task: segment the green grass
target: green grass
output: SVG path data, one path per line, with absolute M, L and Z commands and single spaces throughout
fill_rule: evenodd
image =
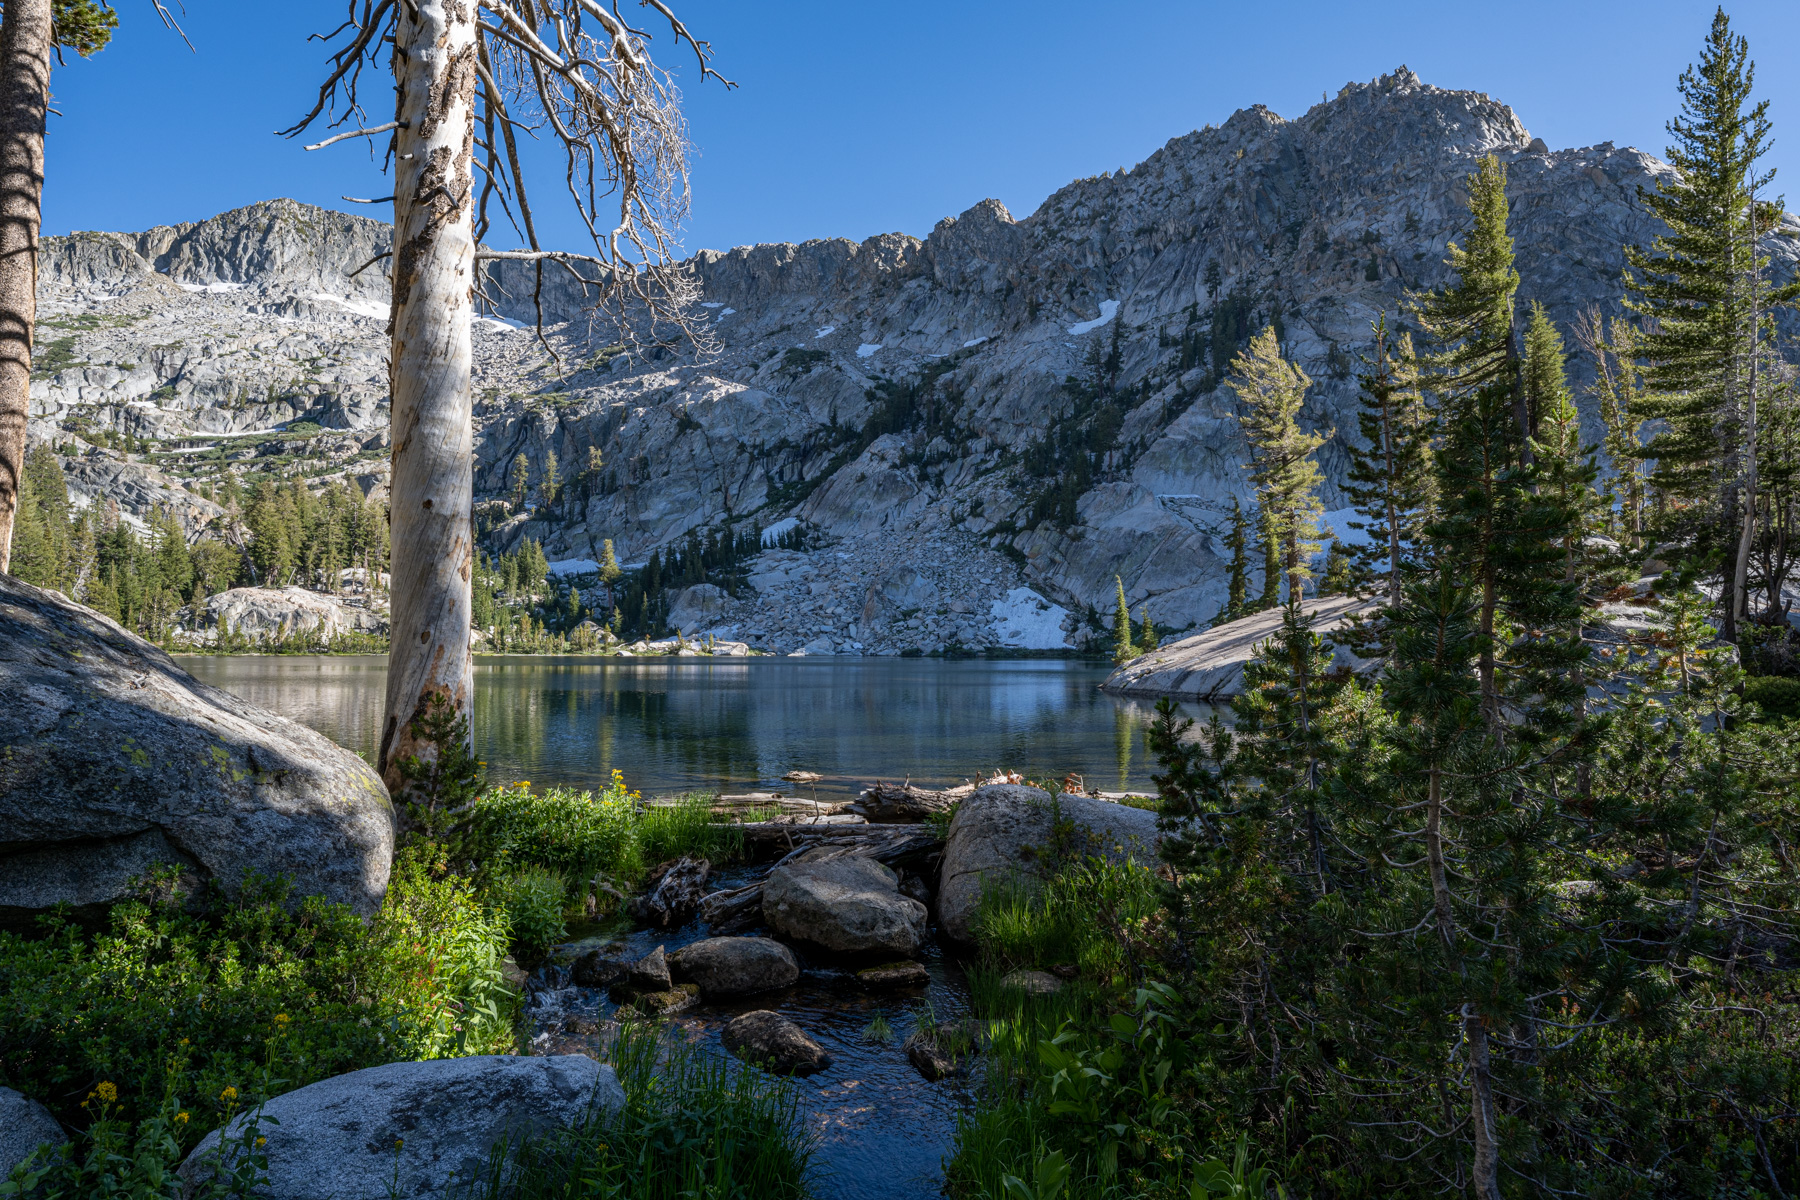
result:
M 706 1054 L 698 1046 L 653 1026 L 630 1022 L 599 1056 L 614 1065 L 626 1094 L 626 1105 L 615 1117 L 597 1115 L 569 1134 L 515 1143 L 491 1155 L 485 1175 L 452 1192 L 452 1200 L 746 1200 L 797 1200 L 808 1195 L 813 1141 L 802 1125 L 792 1082 Z
M 1162 908 L 1155 878 L 1149 871 L 1135 865 L 1106 863 L 1095 860 L 1064 870 L 1043 884 L 1016 878 L 990 885 L 982 896 L 976 918 L 977 938 L 984 964 L 999 971 L 1020 967 L 1078 966 L 1087 978 L 1109 980 L 1126 966 L 1127 947 L 1108 925 L 1117 926 L 1117 932 L 1146 934 Z
M 670 805 L 645 805 L 616 771 L 611 786 L 598 793 L 558 788 L 533 793 L 528 782 L 490 790 L 477 801 L 469 819 L 467 847 L 478 871 L 492 878 L 529 867 L 558 873 L 565 881 L 570 904 L 579 903 L 597 875 L 620 892 L 627 892 L 653 865 L 686 855 L 705 857 L 716 863 L 734 857 L 742 849 L 742 832 L 713 819 L 710 794 L 687 795 Z M 600 901 L 617 900 L 602 888 L 595 893 Z
M 1088 860 L 1069 864 L 1039 887 L 1013 880 L 984 892 L 975 923 L 981 965 L 969 972 L 971 996 L 981 1027 L 985 1066 L 980 1101 L 959 1119 L 954 1151 L 946 1166 L 947 1195 L 995 1200 L 1046 1200 L 1053 1184 L 1057 1200 L 1121 1200 L 1139 1196 L 1189 1200 L 1193 1176 L 1208 1153 L 1217 1154 L 1232 1130 L 1212 1129 L 1180 1089 L 1187 1081 L 1179 1068 L 1186 1058 L 1177 996 L 1144 980 L 1167 947 L 1156 877 L 1141 867 Z M 1080 974 L 1052 996 L 1035 996 L 1000 984 L 1011 968 L 1077 966 Z

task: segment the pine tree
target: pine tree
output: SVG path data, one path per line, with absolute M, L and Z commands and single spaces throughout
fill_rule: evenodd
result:
M 512 508 L 516 512 L 521 510 L 529 490 L 529 461 L 522 451 L 516 455 L 511 468 L 511 484 Z
M 1639 195 L 1646 208 L 1668 229 L 1647 247 L 1626 247 L 1631 307 L 1646 319 L 1636 347 L 1645 362 L 1642 393 L 1633 416 L 1660 423 L 1641 454 L 1656 463 L 1652 479 L 1659 492 L 1700 507 L 1709 528 L 1694 531 L 1721 551 L 1733 599 L 1725 605 L 1725 636 L 1734 639 L 1750 525 L 1755 516 L 1756 408 L 1759 390 L 1767 390 L 1761 368 L 1771 330 L 1768 309 L 1800 297 L 1800 279 L 1772 289 L 1764 284 L 1767 262 L 1757 243 L 1779 225 L 1779 205 L 1758 198 L 1774 176 L 1756 168 L 1771 143 L 1766 101 L 1751 103 L 1755 72 L 1745 39 L 1733 34 L 1722 7 L 1715 16 L 1699 60 L 1679 77 L 1683 113 L 1667 125 L 1674 142 L 1666 153 L 1677 177 Z
M 558 470 L 559 465 L 555 453 L 551 451 L 546 454 L 544 471 L 539 485 L 542 504 L 547 509 L 553 508 L 556 503 L 560 485 Z
M 285 497 L 278 494 L 273 483 L 265 478 L 257 486 L 248 504 L 245 521 L 250 533 L 249 556 L 259 587 L 278 587 L 285 583 L 296 563 L 298 554 L 294 535 L 296 522 L 291 504 L 284 503 Z
M 1231 552 L 1228 579 L 1228 592 L 1227 601 L 1219 623 L 1234 621 L 1248 614 L 1248 564 L 1249 522 L 1237 497 L 1233 495 L 1229 529 L 1222 541 Z
M 1351 528 L 1369 531 L 1371 542 L 1358 556 L 1367 570 L 1381 560 L 1386 570 L 1388 604 L 1398 605 L 1404 565 L 1431 515 L 1435 493 L 1432 466 L 1432 440 L 1437 429 L 1417 385 L 1417 366 L 1409 333 L 1392 339 L 1384 314 L 1373 323 L 1374 350 L 1361 381 L 1361 407 L 1358 418 L 1361 445 L 1351 447 L 1345 494 L 1367 520 L 1351 523 Z
M 38 445 L 27 455 L 20 485 L 17 515 L 15 525 L 11 573 L 27 582 L 72 593 L 76 582 L 75 558 L 68 492 L 58 457 L 48 445 Z
M 1259 503 L 1257 515 L 1258 541 L 1262 551 L 1262 587 L 1255 606 L 1256 611 L 1267 611 L 1279 606 L 1281 599 L 1281 557 L 1282 539 L 1277 519 L 1271 509 Z
M 185 598 L 192 590 L 195 573 L 193 562 L 183 528 L 170 510 L 164 506 L 154 514 L 150 523 L 157 582 L 178 597 Z
M 1496 663 L 1505 543 L 1511 535 L 1511 507 L 1524 486 L 1520 468 L 1529 463 L 1529 426 L 1514 339 L 1514 299 L 1519 284 L 1507 222 L 1505 167 L 1490 155 L 1468 179 L 1471 227 L 1463 245 L 1451 243 L 1448 263 L 1459 277 L 1452 287 L 1415 299 L 1415 312 L 1433 345 L 1424 366 L 1426 386 L 1436 395 L 1442 428 L 1440 452 L 1435 456 L 1440 508 L 1430 536 L 1454 558 L 1456 576 L 1477 590 L 1478 671 L 1482 712 L 1490 733 L 1499 738 L 1504 728 Z
M 1114 621 L 1114 645 L 1113 658 L 1116 663 L 1123 663 L 1137 656 L 1137 651 L 1133 643 L 1130 613 L 1121 577 L 1115 576 L 1117 594 Z
M 1138 644 L 1142 651 L 1146 653 L 1156 648 L 1158 639 L 1146 604 L 1141 607 L 1140 613 L 1142 634 Z
M 1328 547 L 1324 573 L 1319 590 L 1320 595 L 1349 595 L 1356 587 L 1350 556 L 1342 544 L 1335 536 Z
M 1270 326 L 1251 340 L 1249 347 L 1232 362 L 1232 375 L 1228 382 L 1240 405 L 1239 422 L 1252 453 L 1248 469 L 1263 517 L 1266 561 L 1274 564 L 1277 575 L 1285 573 L 1290 595 L 1298 595 L 1311 575 L 1310 559 L 1319 548 L 1317 518 L 1322 509 L 1317 497 L 1322 478 L 1312 453 L 1332 435 L 1302 433 L 1297 420 L 1311 380 L 1297 365 L 1282 358 L 1275 330 Z M 1265 577 L 1265 600 L 1273 590 Z
M 1518 735 L 1540 744 L 1553 737 L 1569 743 L 1561 753 L 1584 764 L 1589 652 L 1582 635 L 1582 599 L 1591 573 L 1587 538 L 1600 522 L 1600 499 L 1593 486 L 1598 474 L 1593 447 L 1582 444 L 1579 415 L 1566 380 L 1563 339 L 1540 303 L 1532 302 L 1527 319 L 1522 384 L 1536 434 L 1531 442 L 1533 465 L 1526 475 L 1531 489 L 1516 496 L 1514 536 L 1506 543 L 1502 558 L 1505 610 L 1519 631 L 1505 650 Z M 1586 794 L 1586 765 L 1579 765 L 1579 789 Z

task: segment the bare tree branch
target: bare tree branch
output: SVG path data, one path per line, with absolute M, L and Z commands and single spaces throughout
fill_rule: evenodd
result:
M 317 150 L 348 139 L 365 136 L 372 136 L 404 127 L 404 122 L 395 121 L 370 128 L 347 131 L 313 144 L 303 146 L 306 151 Z

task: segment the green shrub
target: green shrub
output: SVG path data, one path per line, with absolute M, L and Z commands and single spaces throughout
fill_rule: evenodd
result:
M 813 1141 L 801 1123 L 792 1082 L 709 1055 L 686 1039 L 658 1034 L 653 1027 L 633 1023 L 625 1026 L 601 1056 L 614 1064 L 628 1100 L 613 1119 L 598 1118 L 569 1134 L 513 1144 L 492 1158 L 484 1175 L 453 1193 L 454 1200 L 558 1200 L 573 1196 L 630 1200 L 798 1200 L 806 1195 Z
M 396 863 L 383 907 L 367 924 L 348 908 L 311 898 L 289 907 L 284 884 L 251 879 L 236 897 L 208 894 L 193 912 L 162 879 L 153 879 L 139 898 L 114 905 L 106 930 L 90 934 L 64 918 L 45 917 L 39 937 L 0 934 L 0 1081 L 42 1101 L 69 1126 L 89 1123 L 81 1103 L 103 1082 L 116 1088 L 119 1120 L 145 1120 L 172 1090 L 204 1097 L 235 1088 L 249 1095 L 266 1075 L 280 1091 L 389 1061 L 511 1049 L 511 994 L 499 973 L 505 932 L 463 881 L 439 874 L 434 865 L 410 853 Z M 181 1132 L 185 1146 L 211 1126 Z
M 1757 676 L 1744 679 L 1744 699 L 1757 705 L 1768 716 L 1792 718 L 1800 716 L 1800 679 L 1783 676 Z
M 504 904 L 514 944 L 535 957 L 550 945 L 563 939 L 566 933 L 564 918 L 565 883 L 561 874 L 536 868 L 525 868 L 503 882 Z

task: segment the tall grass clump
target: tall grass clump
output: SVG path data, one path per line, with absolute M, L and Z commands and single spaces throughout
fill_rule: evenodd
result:
M 596 876 L 622 892 L 658 863 L 689 854 L 719 860 L 736 854 L 742 845 L 741 833 L 713 820 L 710 795 L 686 795 L 669 805 L 645 805 L 639 793 L 626 787 L 621 772 L 614 771 L 610 785 L 598 793 L 561 788 L 532 792 L 529 782 L 490 789 L 476 800 L 463 823 L 458 855 L 468 857 L 476 877 L 497 879 L 528 868 L 557 873 L 565 882 L 569 903 L 578 903 Z
M 1135 944 L 1159 939 L 1161 901 L 1156 878 L 1149 870 L 1135 864 L 1092 859 L 1069 865 L 1042 883 L 1014 876 L 987 885 L 981 898 L 976 915 L 977 940 L 984 966 L 1001 971 L 1019 967 L 1075 966 L 1086 978 L 1109 979 L 1127 969 Z
M 792 1082 L 703 1053 L 699 1046 L 651 1026 L 626 1024 L 602 1056 L 614 1065 L 627 1100 L 617 1115 L 596 1114 L 572 1132 L 512 1143 L 495 1151 L 482 1176 L 453 1192 L 454 1200 L 557 1200 L 574 1196 L 624 1200 L 798 1200 L 807 1195 L 813 1142 L 802 1123 Z

